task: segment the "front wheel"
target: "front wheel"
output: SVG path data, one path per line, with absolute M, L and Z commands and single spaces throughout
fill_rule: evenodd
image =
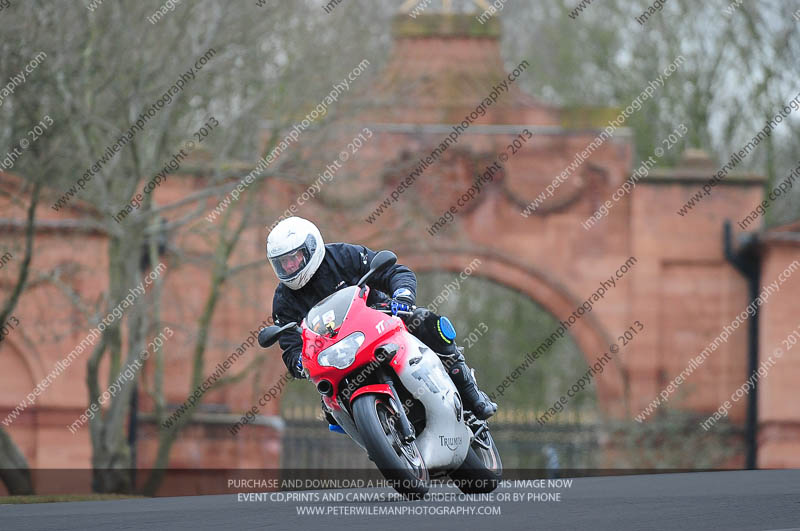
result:
M 488 426 L 484 424 L 477 432 L 464 461 L 458 469 L 450 473 L 450 477 L 464 494 L 488 493 L 494 491 L 502 478 L 503 468 L 499 452 L 488 429 Z
M 428 492 L 428 471 L 415 442 L 404 443 L 396 427 L 397 413 L 389 398 L 384 395 L 366 394 L 356 398 L 352 406 L 353 416 L 356 426 L 371 459 L 396 491 L 409 497 L 419 497 Z

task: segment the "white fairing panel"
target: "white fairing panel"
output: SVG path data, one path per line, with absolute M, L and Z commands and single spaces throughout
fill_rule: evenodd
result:
M 455 386 L 445 370 L 437 354 L 408 332 L 405 336 L 408 340 L 410 351 L 405 359 L 405 365 L 397 371 L 400 379 L 405 388 L 424 405 L 426 412 L 426 428 L 417 437 L 416 442 L 428 469 L 443 468 L 447 469 L 458 468 L 466 457 L 471 442 L 472 432 L 463 421 L 463 410 Z

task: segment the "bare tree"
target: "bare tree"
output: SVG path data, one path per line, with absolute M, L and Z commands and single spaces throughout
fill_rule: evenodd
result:
M 286 129 L 301 120 L 364 56 L 362 41 L 380 38 L 380 28 L 364 23 L 364 12 L 337 13 L 338 28 L 313 1 L 306 5 L 232 6 L 206 0 L 182 5 L 153 24 L 146 19 L 162 5 L 156 2 L 133 4 L 104 3 L 90 11 L 78 5 L 64 6 L 35 1 L 13 5 L 14 24 L 3 24 L 4 48 L 18 42 L 12 53 L 24 58 L 39 49 L 47 51 L 47 58 L 9 103 L 14 109 L 43 108 L 54 123 L 52 132 L 40 141 L 59 151 L 58 162 L 48 174 L 48 189 L 41 194 L 64 221 L 83 223 L 106 235 L 109 286 L 99 305 L 71 290 L 71 300 L 92 327 L 160 260 L 169 263 L 168 275 L 176 274 L 182 264 L 198 264 L 209 270 L 208 292 L 196 324 L 180 323 L 193 344 L 188 390 L 193 390 L 204 378 L 213 315 L 231 278 L 263 262 L 237 263 L 234 257 L 243 233 L 277 217 L 282 210 L 262 205 L 259 190 L 272 181 L 303 189 L 319 161 L 313 146 L 325 141 L 324 125 L 334 114 L 325 113 L 304 136 L 303 158 L 296 149 L 260 171 L 240 201 L 235 202 L 212 224 L 205 217 L 286 134 Z M 106 385 L 132 366 L 149 338 L 164 326 L 162 277 L 152 291 L 106 328 L 86 363 L 89 404 L 98 403 Z M 140 384 L 140 377 L 124 382 L 102 413 L 89 421 L 95 491 L 124 492 L 134 490 L 128 471 L 134 464 L 125 429 L 132 397 Z M 154 471 L 145 484 L 146 493 L 156 492 L 169 461 L 170 450 L 180 430 L 189 423 L 199 402 L 168 429 L 161 425 L 168 408 L 163 388 L 166 345 L 141 369 L 152 376 L 142 385 L 154 404 L 159 443 Z M 143 188 L 191 139 L 197 151 L 163 176 L 171 180 L 182 174 L 195 176 L 187 193 L 178 199 L 158 193 L 146 194 L 123 216 L 119 216 Z M 243 379 L 263 360 L 258 357 L 236 373 L 217 381 L 214 390 Z M 208 252 L 186 251 L 179 242 L 189 234 L 201 238 Z M 19 136 L 28 123 L 20 118 L 2 133 L 4 138 Z M 340 54 L 334 57 L 328 52 L 333 42 L 340 42 L 343 27 L 354 37 L 338 45 Z M 220 124 L 206 136 L 193 136 L 212 119 Z M 99 374 L 103 360 L 108 360 L 108 375 Z
M 532 93 L 549 102 L 566 105 L 626 106 L 680 54 L 686 60 L 625 124 L 635 130 L 634 140 L 638 157 L 648 158 L 658 143 L 683 122 L 689 129 L 682 146 L 672 149 L 661 162 L 669 165 L 679 159 L 683 146 L 701 148 L 713 154 L 718 161 L 724 161 L 750 141 L 781 108 L 797 95 L 798 56 L 800 39 L 790 7 L 780 0 L 746 3 L 717 0 L 701 3 L 684 0 L 666 2 L 660 11 L 641 17 L 653 3 L 649 0 L 613 1 L 589 4 L 578 16 L 574 16 L 575 2 L 566 1 L 533 7 L 508 4 L 500 16 L 506 33 L 502 46 L 508 57 L 526 57 L 536 74 L 519 81 Z M 796 154 L 800 146 L 800 121 L 796 110 L 738 169 L 767 173 L 769 189 L 797 165 Z M 796 186 L 790 197 L 779 200 L 770 211 L 770 224 L 778 224 L 797 217 L 800 193 Z
M 23 454 L 4 428 L 0 427 L 0 477 L 11 494 L 33 494 L 33 486 L 30 475 L 28 462 Z M 33 250 L 35 214 L 41 188 L 41 184 L 37 182 L 32 185 L 31 199 L 28 207 L 25 227 L 24 252 L 13 289 L 0 310 L 0 325 L 5 323 L 14 310 L 28 280 Z

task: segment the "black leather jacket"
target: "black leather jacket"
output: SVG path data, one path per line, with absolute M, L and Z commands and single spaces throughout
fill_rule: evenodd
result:
M 355 285 L 364 274 L 369 271 L 369 265 L 376 253 L 363 246 L 344 243 L 326 244 L 326 253 L 317 271 L 306 285 L 297 290 L 293 290 L 282 284 L 277 287 L 273 300 L 273 315 L 274 323 L 279 326 L 294 321 L 300 324 L 310 309 L 318 302 L 345 286 Z M 408 288 L 416 296 L 416 275 L 407 267 L 399 264 L 395 265 L 372 277 L 368 284 L 371 289 L 367 302 L 370 305 L 389 300 L 391 294 L 400 288 Z M 293 331 L 287 331 L 280 336 L 279 343 L 283 351 L 282 358 L 288 369 L 296 376 L 295 371 L 296 362 L 302 351 L 302 339 L 300 333 Z

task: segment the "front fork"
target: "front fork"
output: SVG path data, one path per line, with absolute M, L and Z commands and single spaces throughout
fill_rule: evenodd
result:
M 379 380 L 390 388 L 392 394 L 397 405 L 397 413 L 399 425 L 397 426 L 399 433 L 402 437 L 404 443 L 409 443 L 415 440 L 415 434 L 412 426 L 407 416 L 392 379 L 384 370 L 379 375 Z
M 473 432 L 473 437 L 472 442 L 473 442 L 486 450 L 490 450 L 491 448 L 489 444 L 483 441 L 483 436 L 484 432 L 488 433 L 488 423 L 484 420 L 479 419 L 470 413 L 470 417 L 467 421 L 468 426 Z

